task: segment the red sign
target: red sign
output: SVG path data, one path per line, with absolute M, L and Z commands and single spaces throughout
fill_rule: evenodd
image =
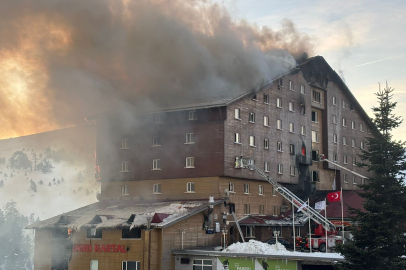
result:
M 73 252 L 93 252 L 91 251 L 98 252 L 102 252 L 121 253 L 127 253 L 127 251 L 125 247 L 125 245 L 111 245 L 95 244 L 93 250 L 93 246 L 90 244 L 74 244 L 72 250 L 73 248 Z

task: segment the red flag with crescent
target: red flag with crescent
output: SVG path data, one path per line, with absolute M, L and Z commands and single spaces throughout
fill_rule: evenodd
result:
M 341 201 L 341 192 L 339 191 L 335 192 L 331 192 L 327 194 L 327 198 L 329 202 Z

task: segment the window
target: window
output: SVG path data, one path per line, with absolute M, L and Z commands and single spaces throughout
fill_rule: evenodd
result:
M 255 227 L 253 226 L 246 226 L 246 237 L 251 237 L 249 238 L 255 237 L 255 232 L 254 234 L 255 230 Z
M 363 149 L 364 149 L 364 142 L 362 140 L 360 143 L 360 148 Z
M 354 107 L 353 104 L 350 103 L 349 106 L 350 110 L 353 111 L 354 111 Z
M 278 174 L 283 174 L 283 164 L 278 164 L 277 166 Z
M 319 182 L 319 171 L 315 170 L 316 171 L 312 171 L 312 181 L 315 182 Z
M 312 122 L 318 123 L 318 112 L 314 111 L 312 111 Z
M 334 153 L 333 156 L 333 161 L 336 162 L 338 161 L 338 158 L 337 153 Z
M 269 149 L 269 139 L 264 139 L 264 147 L 265 149 Z
M 90 263 L 90 270 L 98 270 L 98 260 L 91 260 Z
M 127 161 L 123 161 L 122 163 L 122 167 L 121 172 L 129 172 L 128 168 L 129 166 L 129 162 Z
M 278 85 L 278 89 L 280 87 L 283 87 L 283 80 L 281 79 L 279 79 Z
M 87 228 L 87 238 L 91 238 L 102 239 L 102 229 L 91 228 Z
M 300 86 L 301 92 L 301 94 L 305 94 L 305 86 L 303 85 Z
M 289 111 L 294 112 L 294 103 L 293 102 L 289 102 Z
M 294 85 L 293 81 L 289 81 L 289 90 L 294 90 Z
M 269 162 L 265 162 L 264 165 L 264 170 L 265 172 L 269 172 L 269 167 L 270 169 L 269 164 Z
M 337 124 L 337 117 L 338 116 L 334 115 L 332 117 L 332 122 L 333 124 Z
M 163 123 L 163 118 L 162 114 L 156 114 L 155 117 L 155 123 Z
M 122 239 L 141 239 L 141 229 L 140 227 L 136 227 L 130 230 L 129 228 L 123 228 L 122 231 Z
M 296 167 L 294 166 L 290 166 L 290 174 L 291 176 L 295 176 L 296 174 Z
M 122 270 L 141 270 L 141 266 L 140 261 L 122 261 Z
M 153 138 L 153 142 L 152 146 L 160 146 L 161 144 L 160 137 L 158 136 L 154 136 Z
M 193 270 L 211 270 L 212 268 L 212 260 L 210 259 L 208 260 L 193 260 Z
M 194 144 L 195 142 L 194 137 L 194 133 L 187 133 L 186 136 L 186 143 L 184 144 Z
M 278 206 L 273 206 L 273 214 L 274 216 L 278 216 L 279 215 L 279 211 Z
M 153 170 L 161 170 L 160 161 L 160 159 L 154 159 L 153 162 Z
M 353 148 L 355 148 L 355 140 L 353 138 L 351 142 Z
M 246 184 L 245 182 L 244 187 L 244 194 L 249 194 L 249 184 Z
M 153 193 L 156 194 L 161 194 L 161 184 L 159 183 L 155 184 L 153 184 Z
M 282 103 L 281 98 L 277 98 L 276 101 L 276 105 L 278 108 L 282 108 Z
M 235 108 L 235 112 L 234 115 L 235 119 L 241 120 L 240 115 L 240 109 L 239 108 Z
M 344 117 L 342 120 L 342 126 L 345 127 L 347 126 L 346 120 Z
M 282 130 L 282 121 L 278 119 L 277 122 L 277 129 Z
M 277 151 L 282 151 L 282 142 L 277 142 Z
M 253 147 L 255 147 L 255 136 L 250 136 L 249 139 L 249 145 Z
M 259 215 L 264 215 L 264 205 L 259 205 Z
M 277 196 L 277 191 L 276 190 L 272 185 L 272 196 Z
M 190 193 L 194 193 L 195 191 L 195 186 L 194 182 L 187 182 L 187 191 L 185 192 Z
M 252 99 L 256 101 L 257 101 L 257 94 L 253 95 Z
M 240 144 L 241 142 L 241 140 L 240 133 L 235 133 L 235 137 L 234 135 L 235 139 L 235 141 L 233 142 Z
M 319 103 L 321 103 L 321 93 L 315 90 L 313 90 L 312 93 L 312 97 L 314 102 Z
M 294 133 L 294 124 L 293 123 L 289 123 L 289 132 Z
M 244 215 L 249 215 L 250 213 L 250 204 L 244 204 Z M 248 225 L 247 227 L 249 227 Z
M 353 176 L 353 184 L 356 185 L 357 183 L 356 176 Z
M 361 132 L 364 132 L 363 128 L 363 124 L 361 123 L 360 122 L 359 128 Z
M 356 165 L 356 157 L 353 157 L 353 162 L 352 163 L 355 167 Z
M 312 131 L 312 142 L 314 142 L 318 143 L 319 142 L 319 138 L 318 133 L 317 131 Z
M 336 97 L 334 95 L 332 98 L 332 103 L 333 105 L 337 105 Z
M 305 126 L 301 126 L 301 135 L 306 135 L 306 127 Z
M 344 164 L 348 164 L 347 159 L 347 155 L 344 155 L 343 158 L 343 162 Z
M 302 156 L 305 156 L 306 154 L 306 147 L 304 146 L 302 146 L 301 151 Z
M 264 103 L 267 104 L 269 104 L 269 95 L 268 94 L 264 94 L 263 99 L 264 99 Z
M 312 150 L 312 160 L 314 161 L 318 161 L 318 159 L 319 151 L 317 150 Z
M 355 122 L 353 121 L 352 120 L 351 125 L 352 129 L 355 129 Z
M 197 120 L 197 112 L 195 111 L 189 111 L 188 121 L 189 120 Z
M 344 176 L 344 183 L 348 183 L 348 176 L 346 173 Z
M 294 144 L 290 144 L 289 149 L 289 153 L 293 155 L 295 154 L 295 145 Z
M 342 100 L 342 108 L 344 108 L 345 110 L 346 106 L 346 101 L 344 100 Z
M 263 185 L 259 185 L 259 195 L 264 195 L 264 189 Z
M 337 134 L 333 134 L 333 143 L 337 144 Z
M 344 146 L 347 145 L 346 137 L 343 137 L 343 144 Z
M 255 113 L 251 112 L 249 114 L 249 122 L 254 123 L 255 123 Z
M 122 185 L 121 188 L 121 195 L 129 195 L 129 190 L 128 185 Z
M 122 144 L 121 149 L 129 149 L 128 144 L 128 140 L 130 139 L 126 138 L 124 139 L 122 139 Z
M 264 116 L 264 126 L 269 126 L 269 117 L 268 116 Z
M 234 187 L 234 182 L 229 182 L 229 192 L 235 192 Z
M 255 160 L 251 159 L 250 161 L 249 159 L 249 164 L 254 165 L 255 164 Z M 253 168 L 249 169 L 252 170 L 253 170 Z
M 186 160 L 186 168 L 195 168 L 194 165 L 194 157 L 187 157 Z

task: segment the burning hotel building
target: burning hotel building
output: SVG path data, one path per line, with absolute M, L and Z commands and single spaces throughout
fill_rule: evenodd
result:
M 258 215 L 277 220 L 285 217 L 292 206 L 266 181 L 254 171 L 235 167 L 235 161 L 242 156 L 252 158 L 256 166 L 300 197 L 305 199 L 316 190 L 356 190 L 363 180 L 337 167 L 333 163 L 367 176 L 369 172 L 356 166 L 357 156 L 365 146 L 364 140 L 372 126 L 370 119 L 343 81 L 321 56 L 305 60 L 287 73 L 246 92 L 197 101 L 179 100 L 158 109 L 140 110 L 135 107 L 134 113 L 115 111 L 87 118 L 97 127 L 97 144 L 96 177 L 102 186 L 97 203 L 30 225 L 35 231 L 35 270 L 64 269 L 136 270 L 143 269 L 175 269 L 173 250 L 195 247 L 219 246 L 237 241 L 240 237 L 233 215 L 238 219 L 251 215 Z M 272 237 L 272 231 L 281 229 L 269 222 L 269 235 L 258 236 L 252 226 L 241 226 L 244 239 Z M 199 260 L 183 260 L 181 269 L 213 269 Z M 322 154 L 334 163 L 321 162 L 318 157 Z M 287 238 L 292 235 L 281 235 Z

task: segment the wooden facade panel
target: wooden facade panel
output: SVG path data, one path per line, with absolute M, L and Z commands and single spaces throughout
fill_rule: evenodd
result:
M 52 254 L 52 230 L 50 229 L 39 229 L 35 231 L 35 239 L 34 262 L 34 270 L 50 270 L 51 268 L 51 258 L 50 254 Z

